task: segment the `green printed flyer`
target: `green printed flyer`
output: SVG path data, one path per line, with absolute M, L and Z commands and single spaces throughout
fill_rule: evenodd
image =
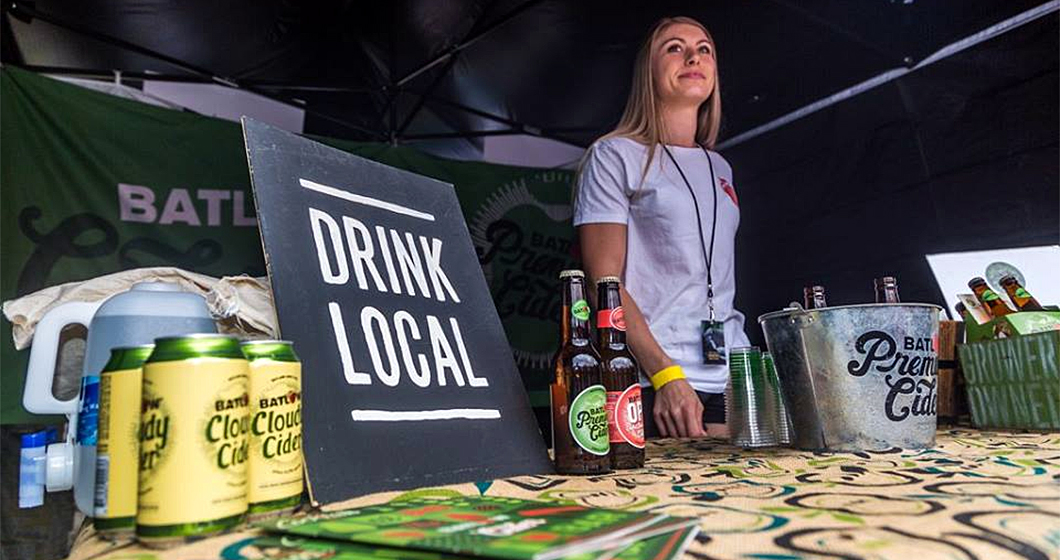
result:
M 513 560 L 550 560 L 595 552 L 612 551 L 608 558 L 622 553 L 621 548 L 646 539 L 671 536 L 695 525 L 697 520 L 653 514 L 592 508 L 575 505 L 508 498 L 480 496 L 445 499 L 416 498 L 332 513 L 266 522 L 258 526 L 270 532 L 352 543 L 451 554 Z M 647 558 L 667 558 L 652 554 Z M 598 553 L 587 558 L 601 557 Z
M 223 560 L 247 560 L 253 558 L 268 558 L 276 560 L 288 560 L 316 558 L 326 558 L 330 560 L 467 560 L 475 557 L 437 552 L 431 552 L 300 537 L 280 536 L 268 536 L 237 542 L 225 549 L 222 555 Z M 673 560 L 679 557 L 698 531 L 698 527 L 687 527 L 681 530 L 639 540 L 624 548 L 565 556 L 560 560 Z

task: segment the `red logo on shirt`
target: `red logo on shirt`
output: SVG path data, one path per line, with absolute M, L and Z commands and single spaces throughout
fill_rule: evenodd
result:
M 734 188 L 725 178 L 720 178 L 720 182 L 722 189 L 730 198 L 737 207 L 739 207 L 738 198 Z

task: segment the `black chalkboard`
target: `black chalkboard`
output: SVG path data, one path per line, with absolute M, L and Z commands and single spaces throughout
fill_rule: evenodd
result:
M 303 364 L 303 417 L 304 449 L 312 499 L 322 505 L 373 492 L 549 472 L 553 471 L 475 253 L 453 186 L 367 160 L 245 118 L 243 126 L 259 223 L 282 336 L 293 341 Z

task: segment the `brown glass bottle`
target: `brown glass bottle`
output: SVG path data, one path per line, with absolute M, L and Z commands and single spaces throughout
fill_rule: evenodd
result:
M 896 279 L 890 276 L 874 279 L 875 293 L 875 299 L 876 303 L 900 303 L 898 292 Z
M 804 287 L 804 309 L 819 309 L 827 306 L 824 287 L 819 285 L 814 285 L 809 287 Z
M 1026 291 L 1015 277 L 1010 275 L 1005 277 L 1000 280 L 1000 285 L 1007 293 L 1010 299 L 1019 311 L 1040 311 L 1044 309 L 1040 304 L 1030 293 Z
M 994 317 L 1000 317 L 1013 312 L 1001 299 L 1000 296 L 990 289 L 985 280 L 981 277 L 977 277 L 968 282 L 968 286 L 972 289 L 975 296 L 990 313 Z
M 607 392 L 607 406 L 611 464 L 613 469 L 639 468 L 644 466 L 645 450 L 643 411 L 639 381 L 639 367 L 626 342 L 624 311 L 621 300 L 619 277 L 608 276 L 597 279 L 597 347 L 601 357 L 603 369 L 603 383 Z
M 589 329 L 590 309 L 585 297 L 584 274 L 579 270 L 564 270 L 560 275 L 563 285 L 561 328 L 561 344 L 554 358 L 554 375 L 550 389 L 552 416 L 552 438 L 557 472 L 564 474 L 594 474 L 605 473 L 611 470 L 609 435 L 607 424 L 606 391 L 602 383 L 601 360 L 591 341 Z
M 967 310 L 965 306 L 962 302 L 958 302 L 955 306 L 955 310 L 958 316 L 962 320 Z

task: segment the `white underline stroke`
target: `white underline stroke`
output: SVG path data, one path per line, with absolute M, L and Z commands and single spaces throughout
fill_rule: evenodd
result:
M 305 179 L 299 179 L 300 184 L 303 188 L 352 202 L 385 210 L 399 214 L 429 221 L 435 221 L 434 215 L 389 202 L 361 195 L 354 194 L 337 188 L 321 184 Z
M 422 421 L 437 420 L 470 419 L 474 420 L 497 419 L 501 417 L 499 409 L 491 409 L 463 408 L 461 409 L 446 409 L 415 411 L 362 410 L 358 409 L 351 410 L 351 415 L 354 421 L 382 421 L 386 422 L 399 421 Z

